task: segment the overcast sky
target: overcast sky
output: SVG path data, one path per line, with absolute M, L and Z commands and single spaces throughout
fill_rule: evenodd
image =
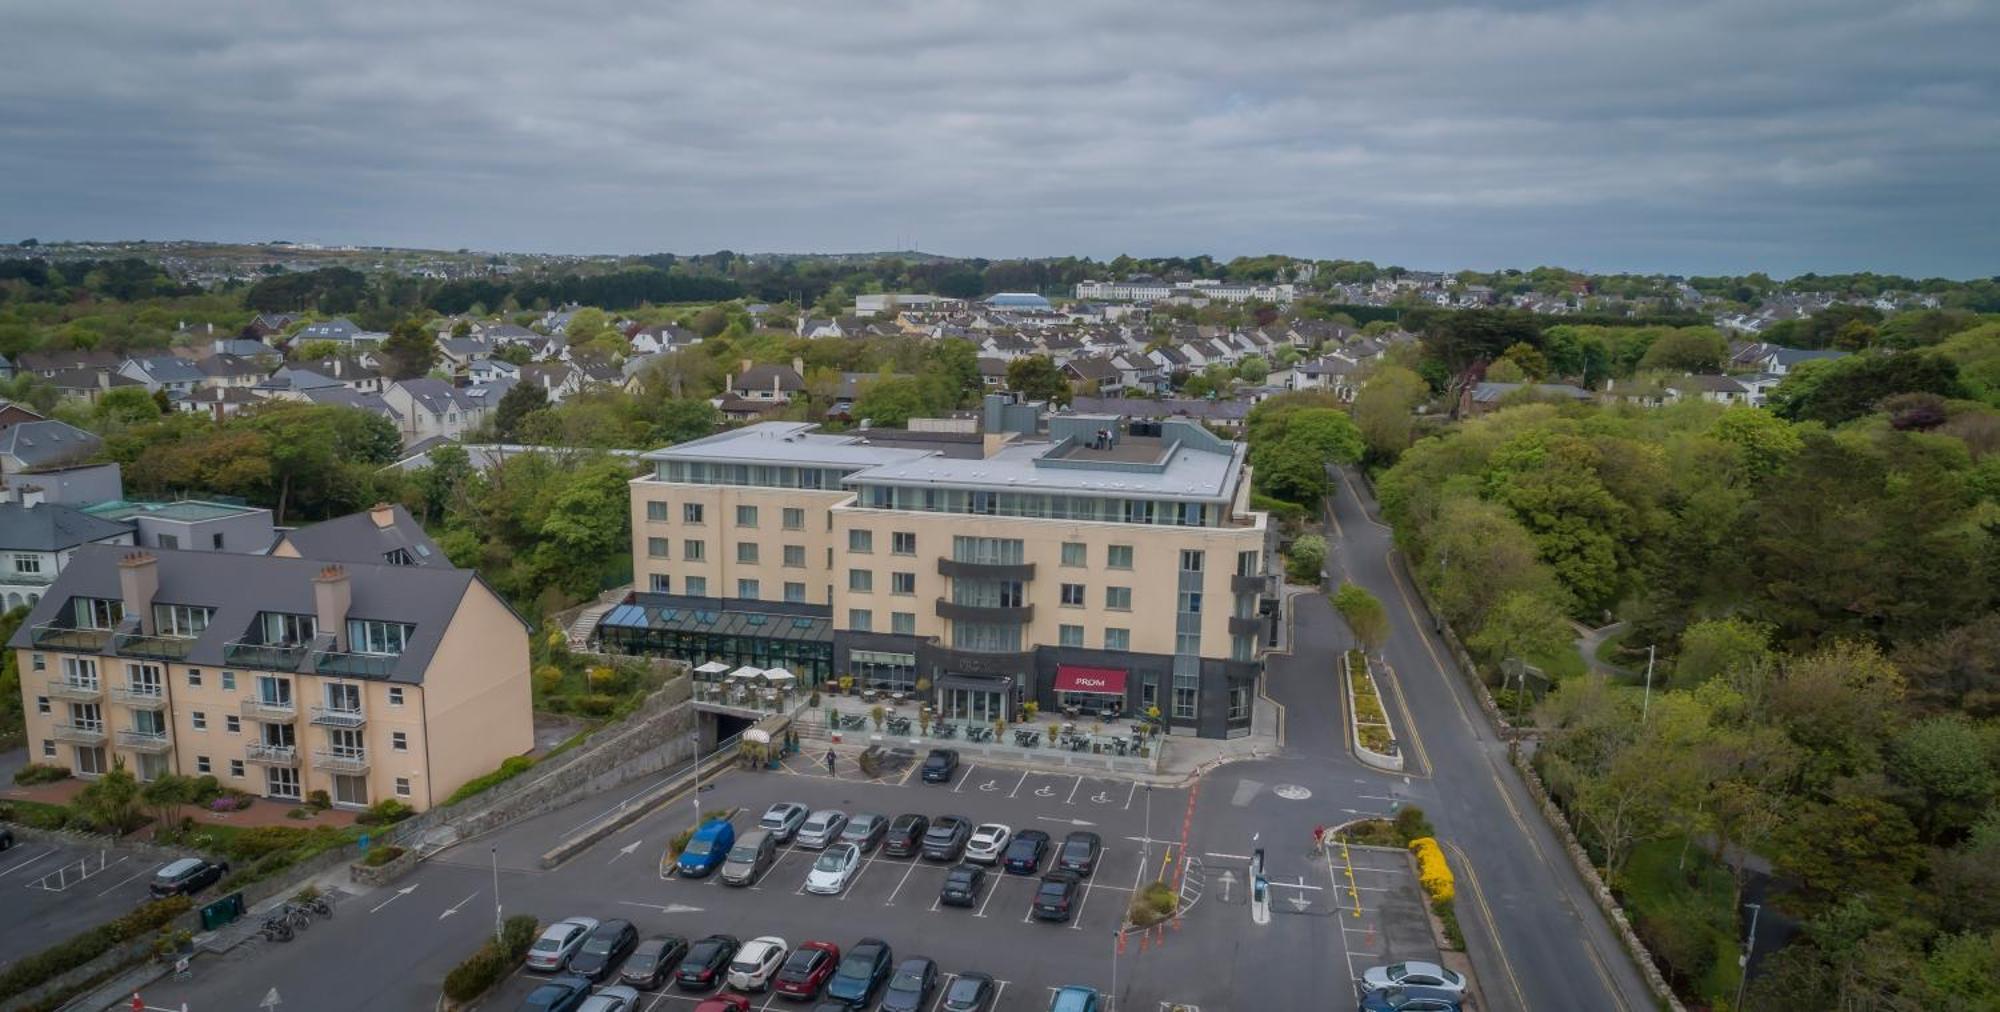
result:
M 853 251 L 910 248 L 963 256 L 1258 254 L 1359 258 L 1426 268 L 1533 266 L 1696 273 L 1873 270 L 1960 277 L 2000 274 L 2000 3 L 1995 0 L 1678 0 L 1479 3 L 1023 0 L 901 3 L 667 0 L 351 0 L 345 3 L 0 0 L 0 237 L 261 240 L 572 252 Z

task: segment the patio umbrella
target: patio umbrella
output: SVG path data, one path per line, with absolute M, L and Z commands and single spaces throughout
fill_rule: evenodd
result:
M 763 672 L 763 677 L 774 686 L 785 687 L 796 683 L 796 676 L 782 668 L 773 668 Z
M 768 744 L 772 741 L 769 731 L 754 727 L 743 732 L 743 739 L 748 742 L 759 744 Z
M 726 663 L 712 660 L 693 669 L 695 674 L 709 676 L 719 675 L 729 671 L 729 667 Z
M 727 676 L 729 680 L 740 680 L 745 681 L 752 680 L 762 677 L 764 673 L 763 669 L 759 669 L 751 666 L 744 666 L 738 668 Z

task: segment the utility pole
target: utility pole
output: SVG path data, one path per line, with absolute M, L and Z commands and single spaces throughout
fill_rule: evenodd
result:
M 1761 909 L 1761 904 L 1752 903 L 1744 905 L 1753 912 L 1744 954 L 1739 959 L 1739 983 L 1733 1008 L 1741 1009 L 1747 978 L 1747 965 L 1754 951 L 1757 924 Z
M 694 789 L 692 793 L 692 799 L 694 810 L 694 824 L 698 829 L 701 825 L 700 782 L 700 769 L 702 758 L 700 751 L 700 730 L 698 726 L 693 733 L 694 777 Z
M 495 941 L 497 946 L 502 943 L 503 929 L 503 923 L 502 906 L 500 896 L 497 860 L 497 845 L 490 847 L 492 865 L 493 886 L 495 897 Z
M 1656 645 L 1649 645 L 1649 653 L 1645 679 L 1645 689 L 1642 704 L 1642 724 L 1646 720 L 1649 709 L 1651 688 L 1656 650 Z

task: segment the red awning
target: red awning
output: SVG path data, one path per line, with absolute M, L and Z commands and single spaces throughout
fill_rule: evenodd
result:
M 1126 670 L 1066 665 L 1059 665 L 1054 685 L 1055 691 L 1104 694 L 1122 696 L 1126 694 Z

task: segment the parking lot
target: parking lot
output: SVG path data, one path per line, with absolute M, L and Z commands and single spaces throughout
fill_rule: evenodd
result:
M 118 848 L 90 848 L 69 844 L 24 840 L 0 855 L 0 904 L 10 915 L 0 919 L 0 967 L 134 908 L 146 900 L 148 880 L 162 862 Z

